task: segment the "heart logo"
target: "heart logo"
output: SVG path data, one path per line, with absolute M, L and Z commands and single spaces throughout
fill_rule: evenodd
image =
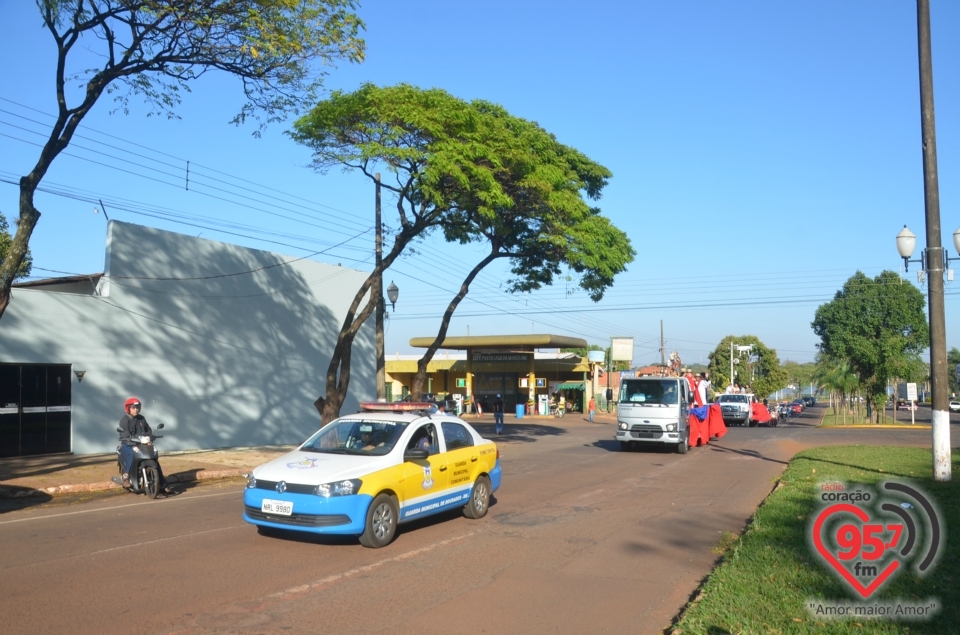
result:
M 896 546 L 902 530 L 902 525 L 886 525 L 886 531 L 893 532 L 893 537 L 889 542 L 885 542 L 877 535 L 885 532 L 883 525 L 870 523 L 871 517 L 866 511 L 852 504 L 842 503 L 829 506 L 822 510 L 816 519 L 813 528 L 813 541 L 817 551 L 849 585 L 866 600 L 883 585 L 886 580 L 900 568 L 900 561 L 896 559 L 891 560 L 880 570 L 878 564 L 867 564 L 881 559 L 885 551 Z M 823 538 L 823 529 L 828 520 L 835 516 L 841 517 L 845 514 L 853 515 L 860 523 L 849 523 L 840 527 L 836 535 L 836 547 L 825 545 Z M 868 579 L 872 576 L 872 581 L 864 586 L 857 574 Z M 856 560 L 853 570 L 840 559 L 848 561 Z

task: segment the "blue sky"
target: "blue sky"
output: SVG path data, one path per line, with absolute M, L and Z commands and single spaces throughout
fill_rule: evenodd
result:
M 465 99 L 480 98 L 500 103 L 512 113 L 534 121 L 614 172 L 599 206 L 632 239 L 638 258 L 596 306 L 565 280 L 527 297 L 503 294 L 504 268 L 491 268 L 478 279 L 450 327 L 453 335 L 544 332 L 575 335 L 603 345 L 613 336 L 635 336 L 637 365 L 658 359 L 660 320 L 664 321 L 667 351 L 678 350 L 685 362 L 701 362 L 726 334 L 754 334 L 786 359 L 810 361 L 817 341 L 809 326 L 815 312 L 858 268 L 871 276 L 900 265 L 893 238 L 905 223 L 924 241 L 915 4 L 906 0 L 754 2 L 466 2 L 368 0 L 359 10 L 367 25 L 367 61 L 332 69 L 326 86 L 349 90 L 365 82 L 439 87 Z M 242 102 L 238 84 L 229 77 L 209 75 L 193 85 L 174 121 L 150 116 L 135 101 L 129 115 L 109 113 L 114 106 L 104 98 L 86 120 L 72 155 L 59 157 L 43 183 L 85 200 L 41 193 L 37 204 L 43 215 L 31 243 L 37 274 L 102 271 L 105 221 L 89 201 L 102 198 L 112 218 L 298 256 L 329 248 L 315 259 L 369 270 L 372 246 L 373 189 L 362 176 L 333 172 L 322 177 L 308 169 L 309 153 L 283 135 L 289 124 L 274 125 L 259 139 L 227 122 Z M 33 167 L 44 124 L 54 110 L 53 69 L 55 50 L 32 2 L 0 1 L 0 56 L 0 147 L 0 178 L 14 181 Z M 434 334 L 443 309 L 463 274 L 481 257 L 475 249 L 450 247 L 430 237 L 385 276 L 402 290 L 387 330 L 387 352 L 411 353 L 409 338 Z M 943 245 L 960 224 L 960 38 L 960 4 L 931 1 Z M 947 285 L 947 346 L 960 346 L 958 289 Z M 11 221 L 17 214 L 17 187 L 0 182 L 0 209 Z M 191 162 L 191 190 L 185 190 L 186 160 Z M 915 265 L 905 279 L 916 284 Z

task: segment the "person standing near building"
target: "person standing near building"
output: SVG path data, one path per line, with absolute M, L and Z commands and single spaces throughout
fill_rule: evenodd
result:
M 595 399 L 592 395 L 588 403 L 588 417 L 590 422 L 594 422 L 594 416 L 596 409 L 596 403 Z
M 500 394 L 497 394 L 493 404 L 493 410 L 495 422 L 496 434 L 501 436 L 504 426 L 504 403 Z

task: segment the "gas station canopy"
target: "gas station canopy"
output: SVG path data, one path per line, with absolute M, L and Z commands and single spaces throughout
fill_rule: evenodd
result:
M 459 350 L 496 349 L 508 349 L 520 351 L 538 348 L 586 348 L 589 344 L 584 340 L 579 338 L 547 334 L 525 334 L 523 335 L 507 335 L 446 337 L 439 347 L 440 349 Z M 428 348 L 433 344 L 435 337 L 417 337 L 410 340 L 410 346 L 418 348 Z

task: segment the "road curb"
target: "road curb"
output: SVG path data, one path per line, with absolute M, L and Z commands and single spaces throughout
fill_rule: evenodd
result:
M 0 485 L 0 499 L 13 499 L 44 495 L 44 494 L 53 496 L 73 493 L 118 490 L 124 488 L 111 481 L 106 482 L 77 484 L 68 484 L 36 489 L 13 486 Z M 192 474 L 174 474 L 167 478 L 168 483 L 182 483 L 242 476 L 250 472 L 253 468 L 239 468 L 237 469 L 209 470 L 200 470 Z

